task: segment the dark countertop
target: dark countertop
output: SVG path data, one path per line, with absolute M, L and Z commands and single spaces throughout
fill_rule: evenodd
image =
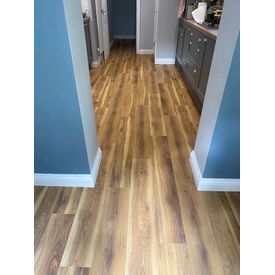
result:
M 191 26 L 192 27 L 193 27 L 199 31 L 200 31 L 206 35 L 207 36 L 213 39 L 214 40 L 216 40 L 218 35 L 218 29 L 210 29 L 201 25 L 201 24 L 196 23 L 195 20 L 192 20 L 184 19 L 184 22 Z

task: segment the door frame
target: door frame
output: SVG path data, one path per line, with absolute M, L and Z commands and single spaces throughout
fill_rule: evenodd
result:
M 156 60 L 156 53 L 157 37 L 157 33 L 158 29 L 157 27 L 159 8 L 159 0 L 155 0 L 154 17 L 154 31 L 153 46 L 154 56 L 154 60 Z
M 96 12 L 96 18 L 98 30 L 98 40 L 99 44 L 100 58 L 100 64 L 103 60 L 104 45 L 103 32 L 103 28 L 101 12 L 101 0 L 95 0 Z M 106 5 L 107 12 L 109 12 L 108 10 L 108 6 Z M 109 25 L 109 22 L 108 23 Z
M 140 3 L 141 5 L 140 1 L 142 0 L 136 0 L 136 52 L 137 54 L 141 54 L 140 49 Z

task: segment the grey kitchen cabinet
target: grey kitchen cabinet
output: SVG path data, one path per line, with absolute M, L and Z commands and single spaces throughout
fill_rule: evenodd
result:
M 200 110 L 202 109 L 203 102 L 207 85 L 215 44 L 215 40 L 209 37 L 203 32 L 193 27 L 184 20 L 180 20 L 179 26 L 177 47 L 176 54 L 176 65 L 180 72 L 194 101 Z
M 200 74 L 200 67 L 196 61 L 189 55 L 187 62 L 186 70 L 185 71 L 193 88 L 194 88 L 195 90 L 198 85 Z
M 181 58 L 182 69 L 186 69 L 189 61 L 188 62 L 188 58 L 189 46 L 190 46 L 189 43 L 190 42 L 188 37 L 189 35 L 189 31 L 187 27 L 185 25 L 184 27 L 185 31 L 185 35 L 183 43 L 182 53 Z
M 179 26 L 178 35 L 177 48 L 176 53 L 176 57 L 181 63 L 183 49 L 181 48 L 183 48 L 183 44 L 185 32 L 185 29 L 180 27 Z
M 211 66 L 212 62 L 213 52 L 214 54 L 215 43 L 216 42 L 211 39 L 208 39 L 206 45 L 205 43 L 204 61 L 202 64 L 201 69 L 201 73 L 197 91 L 198 91 L 198 94 L 202 101 L 204 98 L 206 89 L 210 71 Z

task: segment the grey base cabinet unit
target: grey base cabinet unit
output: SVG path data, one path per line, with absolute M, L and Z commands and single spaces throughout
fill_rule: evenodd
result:
M 189 23 L 188 20 L 181 19 L 179 22 L 178 35 L 176 54 L 176 65 L 180 73 L 183 78 L 190 93 L 194 101 L 198 107 L 201 112 L 204 99 L 206 89 L 213 56 L 215 45 L 215 37 L 212 35 L 208 35 L 207 31 L 202 31 L 193 23 Z

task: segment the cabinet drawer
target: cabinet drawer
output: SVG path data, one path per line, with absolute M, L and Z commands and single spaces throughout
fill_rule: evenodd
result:
M 190 41 L 189 44 L 189 52 L 196 61 L 200 64 L 202 60 L 204 52 L 205 46 L 205 44 L 203 43 L 196 43 L 192 41 Z
M 179 25 L 180 27 L 184 27 L 185 23 L 184 25 L 184 18 L 181 17 L 179 20 Z
M 189 38 L 188 39 L 194 43 L 200 44 L 204 44 L 206 40 L 204 39 L 206 38 L 205 35 L 200 32 L 194 28 L 190 27 L 191 26 L 186 25 L 186 33 L 188 37 L 189 35 Z
M 200 66 L 196 61 L 196 60 L 192 58 L 193 57 L 189 55 L 186 63 L 186 72 L 194 89 L 196 89 L 198 85 L 199 78 L 200 72 Z
M 205 51 L 203 61 L 201 68 L 200 75 L 197 92 L 200 97 L 202 100 L 203 101 L 205 94 L 207 86 L 210 70 L 212 62 L 213 55 L 215 47 L 215 41 L 211 39 L 208 39 L 205 45 Z
M 183 28 L 179 27 L 178 30 L 178 38 L 177 42 L 176 57 L 181 64 L 182 55 L 183 47 L 184 36 L 184 32 L 185 30 Z
M 189 40 L 193 42 L 197 42 L 198 41 L 200 37 L 200 33 L 198 31 L 191 27 L 187 26 L 186 29 L 187 27 L 187 35 Z

